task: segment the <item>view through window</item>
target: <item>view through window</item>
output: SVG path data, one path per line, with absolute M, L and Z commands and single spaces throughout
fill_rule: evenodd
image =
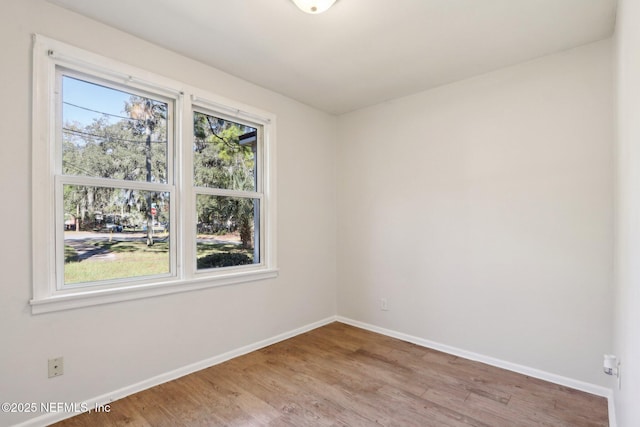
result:
M 139 183 L 168 184 L 170 165 L 168 158 L 168 139 L 171 134 L 168 118 L 169 103 L 140 94 L 121 90 L 61 73 L 62 112 L 61 119 L 63 200 L 64 212 L 64 285 L 170 273 L 170 191 L 146 191 Z
M 259 225 L 260 221 L 260 196 L 257 191 L 260 185 L 256 166 L 258 156 L 257 143 L 258 129 L 196 111 L 194 115 L 194 164 L 193 177 L 196 190 L 197 234 L 197 269 L 203 269 L 260 263 Z

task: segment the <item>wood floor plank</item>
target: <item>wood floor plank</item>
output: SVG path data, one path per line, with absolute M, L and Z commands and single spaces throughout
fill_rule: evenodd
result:
M 58 423 L 57 427 L 96 426 L 263 426 L 448 426 L 453 427 L 570 426 L 599 427 L 608 425 L 607 399 L 405 342 L 340 323 L 333 323 L 257 351 L 113 402 L 109 413 L 86 413 Z
M 481 421 L 491 426 L 506 426 L 521 425 L 497 414 L 491 411 L 487 411 L 485 407 L 475 407 L 466 400 L 471 396 L 469 392 L 464 391 L 465 397 L 461 398 L 455 391 L 452 393 L 439 388 L 434 388 L 426 391 L 421 397 L 429 401 L 439 404 L 452 410 L 466 415 L 470 417 Z

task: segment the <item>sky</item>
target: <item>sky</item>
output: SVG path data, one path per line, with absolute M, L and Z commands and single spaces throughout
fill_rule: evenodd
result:
M 95 119 L 99 118 L 103 116 L 108 117 L 110 123 L 114 123 L 127 116 L 124 110 L 125 102 L 130 98 L 131 94 L 73 78 L 67 76 L 63 76 L 62 84 L 63 96 L 63 123 L 78 121 L 83 127 L 91 123 Z M 99 112 L 106 113 L 108 116 L 98 113 Z

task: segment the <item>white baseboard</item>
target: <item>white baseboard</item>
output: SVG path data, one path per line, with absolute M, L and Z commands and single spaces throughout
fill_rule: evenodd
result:
M 83 402 L 89 408 L 104 405 L 123 398 L 130 395 L 207 368 L 285 340 L 336 321 L 335 315 L 327 318 L 266 339 L 183 367 L 122 388 L 87 400 Z M 79 414 L 75 413 L 56 412 L 45 414 L 18 424 L 13 427 L 38 427 L 45 426 Z
M 547 381 L 596 395 L 608 398 L 611 394 L 611 390 L 607 388 L 554 374 L 533 368 L 476 353 L 428 340 L 347 318 L 341 316 L 337 316 L 336 320 L 340 322 L 381 334 L 406 341 L 418 345 L 447 353 L 467 359 L 479 362 Z

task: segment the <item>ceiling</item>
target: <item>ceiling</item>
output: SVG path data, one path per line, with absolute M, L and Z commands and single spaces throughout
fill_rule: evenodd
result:
M 340 114 L 531 59 L 609 37 L 614 32 L 616 0 L 338 0 L 330 10 L 321 15 L 309 15 L 298 10 L 290 0 L 48 0 L 54 3 L 309 105 L 333 114 Z

